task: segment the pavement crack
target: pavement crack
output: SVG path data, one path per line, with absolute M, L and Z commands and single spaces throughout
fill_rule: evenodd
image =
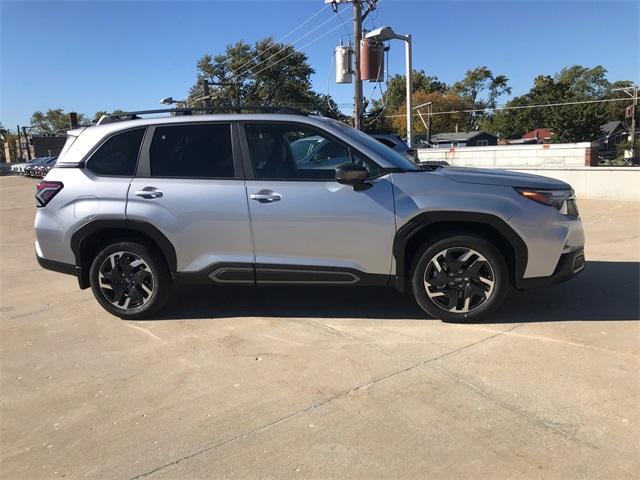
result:
M 522 409 L 505 401 L 501 400 L 477 385 L 466 380 L 447 369 L 439 365 L 425 364 L 426 367 L 438 370 L 457 382 L 472 390 L 478 395 L 492 403 L 515 414 L 526 418 L 534 423 L 551 430 L 569 440 L 573 440 L 591 447 L 597 449 L 598 447 L 588 442 L 577 438 L 575 435 L 560 428 L 553 423 L 535 414 Z
M 489 341 L 520 326 L 519 324 L 508 329 L 483 338 L 450 351 L 410 365 L 399 370 L 394 371 L 352 388 L 338 393 L 332 396 L 311 404 L 311 405 L 266 424 L 196 451 L 148 471 L 130 478 L 130 480 L 136 480 L 147 477 L 167 468 L 174 466 L 184 461 L 212 451 L 234 442 L 262 432 L 283 423 L 306 414 L 340 399 L 345 398 L 359 391 L 368 389 L 372 386 L 416 369 L 443 358 L 450 356 L 479 344 Z M 329 327 L 324 329 L 335 334 L 340 331 Z M 382 354 L 393 355 L 382 348 Z M 319 323 L 314 326 L 323 328 Z M 371 347 L 375 345 L 364 342 Z M 346 338 L 351 338 L 347 334 Z M 357 341 L 354 337 L 352 340 Z
M 347 333 L 325 324 L 309 320 L 306 323 L 316 327 L 329 333 L 340 337 L 360 344 L 374 349 L 381 353 L 385 354 L 385 355 L 411 362 L 411 359 L 408 358 L 389 351 L 377 344 L 369 342 L 361 338 L 350 335 Z

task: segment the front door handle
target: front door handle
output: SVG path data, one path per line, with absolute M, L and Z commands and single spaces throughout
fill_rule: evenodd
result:
M 262 190 L 258 192 L 250 194 L 249 198 L 252 200 L 255 200 L 261 203 L 271 203 L 279 201 L 282 199 L 282 195 L 279 194 L 270 190 Z
M 135 195 L 146 199 L 150 199 L 159 198 L 163 196 L 163 192 L 159 190 L 154 187 L 145 187 L 141 190 L 135 191 L 134 193 Z

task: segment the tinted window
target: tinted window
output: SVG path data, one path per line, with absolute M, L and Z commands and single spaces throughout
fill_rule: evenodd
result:
M 145 129 L 137 129 L 114 135 L 108 139 L 91 157 L 87 163 L 87 168 L 91 171 L 98 175 L 119 176 L 133 176 L 135 171 L 140 146 Z
M 234 178 L 233 156 L 230 124 L 202 124 L 198 125 L 186 125 L 162 127 L 156 128 L 150 150 L 150 167 L 152 176 L 161 177 L 221 178 Z
M 378 167 L 354 156 L 347 146 L 305 126 L 278 124 L 257 124 L 246 126 L 246 132 L 256 177 L 260 179 L 310 179 L 331 180 L 335 178 L 335 167 L 347 163 L 361 163 L 368 167 L 372 175 L 376 174 Z

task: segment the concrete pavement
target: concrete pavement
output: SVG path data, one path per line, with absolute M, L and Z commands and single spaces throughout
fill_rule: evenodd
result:
M 0 477 L 5 478 L 435 478 L 637 478 L 640 474 L 640 324 L 639 319 L 640 205 L 629 203 L 579 200 L 587 235 L 587 270 L 567 284 L 512 295 L 495 317 L 482 324 L 456 325 L 426 318 L 410 299 L 385 289 L 260 289 L 182 288 L 161 319 L 128 323 L 105 313 L 88 290 L 80 291 L 74 278 L 39 269 L 33 254 L 34 181 L 24 178 L 0 177 Z

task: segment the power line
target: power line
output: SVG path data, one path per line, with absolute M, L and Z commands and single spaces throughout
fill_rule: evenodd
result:
M 279 44 L 284 40 L 300 29 L 305 25 L 315 18 L 325 10 L 329 6 L 326 4 L 322 7 L 314 14 L 295 28 L 282 37 L 273 44 L 266 49 L 263 53 L 268 51 Z M 257 54 L 251 58 L 231 72 L 235 75 L 237 71 L 242 70 L 245 66 L 249 64 L 254 60 L 260 56 Z
M 256 72 L 251 72 L 254 76 L 274 66 L 290 57 L 299 52 L 295 50 L 294 51 L 279 59 Z M 302 50 L 338 29 L 343 26 L 339 23 L 337 26 L 321 35 L 313 40 L 298 48 L 298 50 Z
M 466 113 L 489 112 L 499 110 L 512 110 L 534 108 L 575 105 L 600 103 L 620 101 L 629 101 L 625 98 L 617 98 L 613 99 L 608 99 L 592 100 L 569 102 L 560 102 L 556 103 L 540 104 L 517 106 L 506 106 L 490 108 L 458 110 L 448 111 L 432 112 L 431 116 L 460 113 Z M 384 117 L 388 118 L 405 117 L 406 115 L 403 114 L 399 115 L 387 115 Z M 415 116 L 420 115 L 417 113 L 412 114 Z
M 254 66 L 250 67 L 238 74 L 237 70 L 233 72 L 234 76 L 238 77 L 246 74 L 250 72 L 254 75 L 256 74 L 255 69 L 266 62 L 273 58 L 288 48 L 293 46 L 300 41 L 307 37 L 312 33 L 320 28 L 330 21 L 334 20 L 335 17 L 332 16 L 327 19 L 316 26 L 297 39 L 290 43 L 285 45 L 277 51 L 271 55 Z M 338 27 L 330 30 L 332 32 L 341 27 L 339 24 Z M 305 46 L 309 45 L 314 42 L 307 43 Z M 317 38 L 323 38 L 324 34 Z

